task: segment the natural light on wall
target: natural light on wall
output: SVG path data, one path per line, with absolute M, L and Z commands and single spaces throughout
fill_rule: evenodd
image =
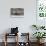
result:
M 42 19 L 41 20 L 45 18 L 46 18 L 46 0 L 37 0 L 37 15 L 38 19 Z

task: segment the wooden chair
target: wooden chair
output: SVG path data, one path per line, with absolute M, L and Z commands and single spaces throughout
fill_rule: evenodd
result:
M 21 33 L 23 35 L 20 35 L 24 37 L 25 35 L 27 40 L 26 42 L 26 46 L 30 46 L 29 37 L 29 33 Z
M 19 33 L 15 34 L 5 33 L 5 42 L 4 40 L 5 46 L 9 45 L 8 44 L 7 39 L 8 37 L 6 36 L 17 36 L 15 39 L 16 41 L 17 39 L 16 44 L 15 46 L 18 46 L 18 34 Z

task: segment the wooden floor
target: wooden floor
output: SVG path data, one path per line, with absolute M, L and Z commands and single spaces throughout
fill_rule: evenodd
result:
M 15 43 L 11 43 L 13 42 L 7 44 L 9 45 L 6 46 L 15 46 Z M 32 43 L 34 42 L 30 43 L 31 45 L 29 46 L 37 46 L 37 43 Z M 3 45 L 5 44 L 0 42 L 0 46 L 5 46 Z M 46 46 L 46 43 L 43 43 L 45 44 L 40 46 Z M 25 45 L 24 44 L 24 46 L 25 46 Z

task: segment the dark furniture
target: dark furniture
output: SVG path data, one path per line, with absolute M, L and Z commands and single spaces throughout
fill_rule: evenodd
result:
M 11 28 L 11 34 L 19 33 L 18 32 L 18 27 L 14 28 Z

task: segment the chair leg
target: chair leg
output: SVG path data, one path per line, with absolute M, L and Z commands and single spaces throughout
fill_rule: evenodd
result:
M 5 41 L 5 46 L 7 46 L 7 32 L 5 35 L 5 40 L 4 43 Z
M 5 46 L 7 46 L 7 42 L 5 40 Z
M 18 33 L 17 35 L 17 46 L 18 46 Z
M 17 41 L 15 46 L 18 46 L 18 33 L 16 39 Z

